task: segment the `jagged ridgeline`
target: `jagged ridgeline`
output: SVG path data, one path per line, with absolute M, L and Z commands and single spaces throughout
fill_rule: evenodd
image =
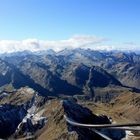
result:
M 68 115 L 71 118 L 82 123 L 96 123 L 100 124 L 116 122 L 140 122 L 139 116 L 140 112 L 140 54 L 123 52 L 111 52 L 95 51 L 88 49 L 78 49 L 68 50 L 66 49 L 57 53 L 53 51 L 35 52 L 35 53 L 26 51 L 0 55 L 0 138 L 9 139 L 14 139 L 25 138 L 45 140 L 64 139 L 73 139 L 71 140 L 85 139 L 89 140 L 94 138 L 99 139 L 104 139 L 88 129 L 74 127 L 66 123 L 65 119 L 63 118 L 64 114 Z M 124 131 L 101 130 L 101 132 L 113 139 L 117 139 L 118 140 L 127 136 L 128 134 Z M 139 135 L 135 133 L 135 135 Z

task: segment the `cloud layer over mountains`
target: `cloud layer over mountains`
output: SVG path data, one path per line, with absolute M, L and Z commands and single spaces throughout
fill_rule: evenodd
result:
M 105 42 L 109 40 L 105 38 L 100 38 L 95 36 L 85 35 L 76 35 L 66 40 L 61 40 L 53 41 L 47 40 L 29 39 L 24 40 L 20 41 L 14 40 L 1 40 L 0 43 L 0 53 L 7 53 L 21 51 L 27 50 L 32 51 L 40 51 L 45 50 L 52 49 L 56 51 L 58 51 L 62 50 L 66 48 L 70 49 L 81 48 L 85 48 L 85 49 L 89 48 L 95 50 L 105 50 L 110 51 L 108 50 L 113 50 L 117 49 L 118 50 L 120 48 L 115 48 L 114 46 L 108 45 L 101 45 Z

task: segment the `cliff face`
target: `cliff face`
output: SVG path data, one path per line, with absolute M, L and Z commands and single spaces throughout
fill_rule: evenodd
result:
M 29 129 L 34 130 L 35 128 L 37 129 L 42 126 L 43 126 L 45 119 L 46 118 L 40 118 L 36 119 L 32 118 L 33 116 L 38 107 L 45 103 L 46 99 L 45 97 L 38 96 L 38 95 L 33 89 L 24 87 L 18 90 L 14 91 L 11 93 L 7 93 L 4 97 L 0 99 L 0 131 L 0 138 L 5 138 L 9 137 L 14 134 L 15 135 L 24 123 L 27 126 L 24 126 L 24 133 Z
M 18 125 L 22 120 L 23 119 L 27 112 L 24 108 L 23 106 L 17 106 L 19 107 L 11 105 L 6 104 L 8 105 L 1 105 L 0 108 L 0 138 L 5 138 L 9 136 L 14 133 Z

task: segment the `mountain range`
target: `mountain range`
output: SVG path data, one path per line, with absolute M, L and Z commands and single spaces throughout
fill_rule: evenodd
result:
M 0 134 L 0 138 L 12 138 L 16 139 L 23 138 L 40 139 L 42 140 L 46 138 L 51 140 L 56 139 L 85 139 L 89 140 L 91 138 L 102 139 L 100 136 L 85 129 L 81 129 L 70 126 L 66 123 L 63 117 L 64 114 L 70 115 L 69 117 L 84 123 L 111 123 L 108 117 L 110 116 L 114 121 L 130 121 L 139 122 L 140 106 L 139 107 L 140 89 L 140 54 L 133 52 L 126 52 L 112 51 L 108 52 L 102 51 L 95 51 L 88 49 L 82 49 L 79 48 L 70 50 L 66 49 L 59 52 L 56 52 L 52 50 L 47 51 L 33 52 L 26 51 L 0 55 L 0 123 Z M 109 131 L 107 130 L 103 132 L 113 139 L 120 139 L 128 135 L 123 131 Z M 117 138 L 115 134 L 117 134 L 121 137 Z M 103 118 L 99 115 L 105 114 Z M 56 132 L 56 135 L 52 132 Z
M 42 52 L 34 53 L 26 51 L 24 52 L 13 53 L 8 55 L 2 55 L 0 61 L 1 67 L 0 76 L 4 79 L 0 81 L 1 86 L 11 83 L 16 87 L 19 87 L 25 85 L 33 87 L 38 86 L 42 93 L 49 93 L 53 95 L 62 94 L 83 94 L 83 89 L 89 85 L 90 81 L 92 82 L 91 86 L 96 87 L 105 87 L 111 85 L 125 86 L 140 89 L 139 85 L 140 79 L 139 80 L 140 68 L 139 63 L 140 55 L 134 53 L 112 52 L 100 52 L 96 51 L 79 49 L 69 50 L 66 49 L 57 53 L 53 51 Z M 21 81 L 19 81 L 14 83 L 18 79 Z M 19 76 L 20 78 L 15 79 Z M 25 83 L 22 81 L 26 81 Z M 22 85 L 15 85 L 20 84 Z

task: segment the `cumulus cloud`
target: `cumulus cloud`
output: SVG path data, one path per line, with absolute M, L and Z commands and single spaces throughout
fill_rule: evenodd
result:
M 96 44 L 99 44 L 108 40 L 104 38 L 99 38 L 95 36 L 85 35 L 76 35 L 66 40 L 52 41 L 47 40 L 29 39 L 24 40 L 20 41 L 10 40 L 1 40 L 0 43 L 0 53 L 5 53 L 5 52 L 9 53 L 12 52 L 28 50 L 33 51 L 38 51 L 52 49 L 56 51 L 59 51 L 66 48 L 70 49 L 79 48 L 88 48 L 95 49 L 95 46 L 94 48 L 92 47 Z M 99 48 L 98 46 L 97 48 Z
M 9 53 L 14 52 L 27 50 L 34 51 L 41 50 L 39 49 L 40 47 L 40 43 L 39 45 L 38 40 L 32 39 L 28 39 L 26 40 L 21 41 L 9 40 L 1 40 L 0 43 L 0 53 Z
M 61 40 L 53 41 L 47 40 L 29 39 L 24 40 L 20 41 L 10 40 L 1 40 L 0 43 L 0 53 L 8 53 L 27 50 L 34 52 L 37 51 L 41 51 L 45 50 L 52 49 L 56 51 L 58 51 L 62 50 L 66 48 L 69 49 L 82 48 L 86 49 L 89 48 L 95 50 L 108 50 L 106 51 L 114 50 L 115 48 L 114 46 L 108 45 L 101 45 L 105 42 L 109 40 L 105 38 L 100 38 L 95 36 L 85 35 L 76 35 L 70 38 L 65 40 Z

